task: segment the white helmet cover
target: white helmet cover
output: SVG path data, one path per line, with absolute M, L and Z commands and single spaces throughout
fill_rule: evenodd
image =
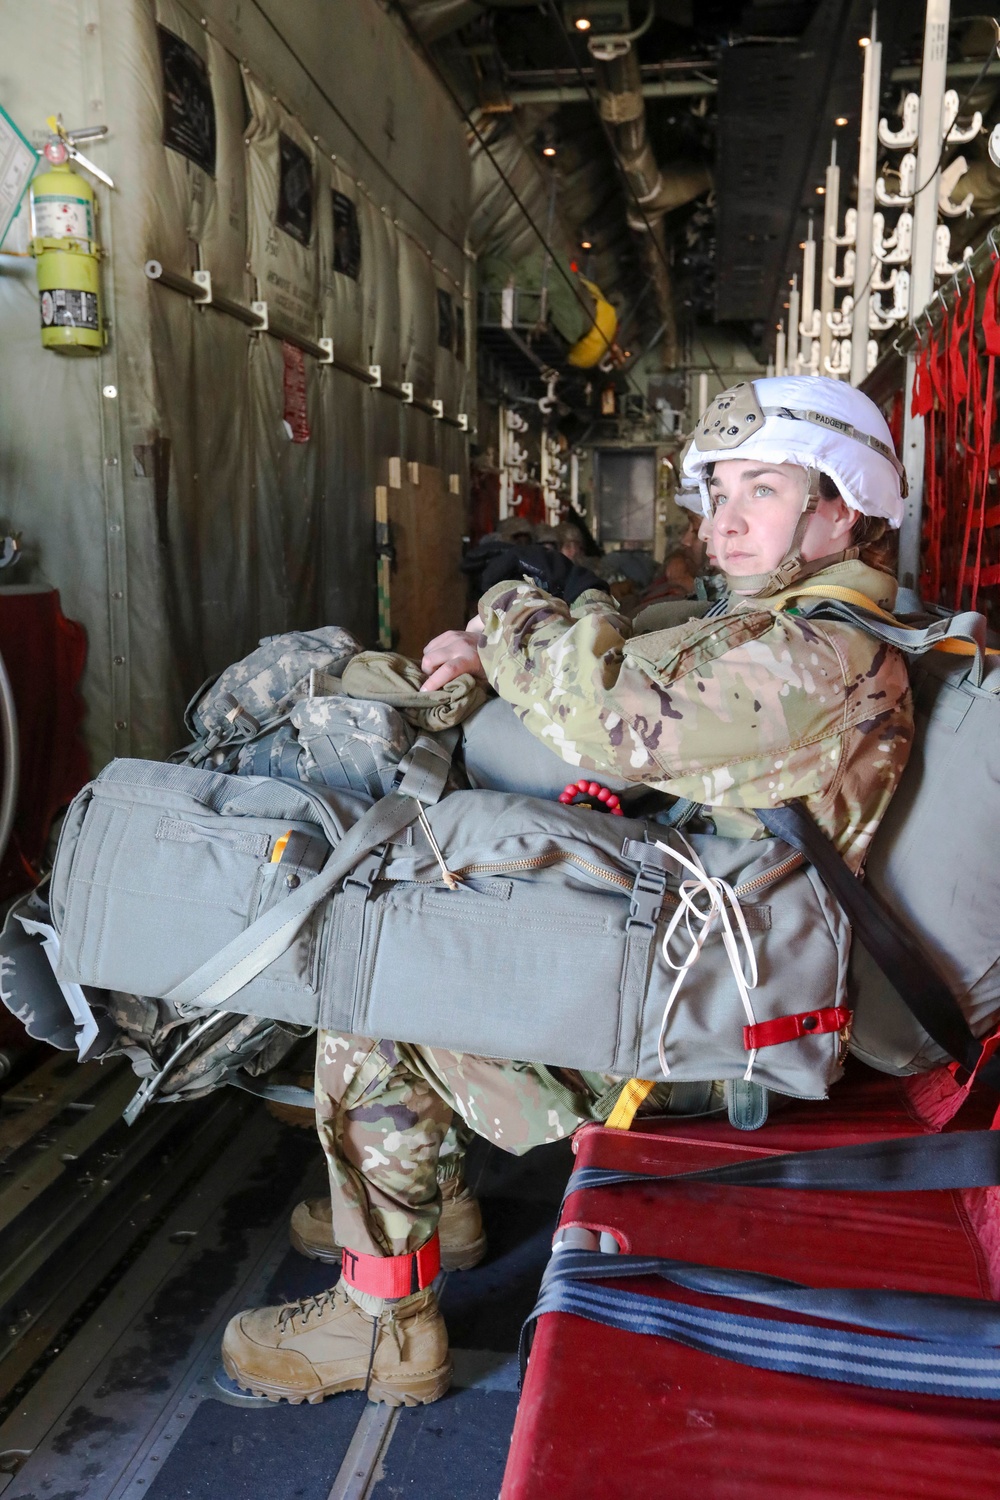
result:
M 858 389 L 831 377 L 789 377 L 762 378 L 752 382 L 749 391 L 736 386 L 718 396 L 702 417 L 683 456 L 683 481 L 699 485 L 705 515 L 709 514 L 708 470 L 718 460 L 736 458 L 794 464 L 828 474 L 849 506 L 866 515 L 884 518 L 893 529 L 901 526 L 905 478 L 886 421 L 874 403 Z M 734 404 L 741 412 L 738 425 L 727 426 L 727 412 Z
M 704 509 L 702 496 L 700 488 L 693 488 L 688 484 L 675 493 L 674 498 L 676 505 L 687 510 L 699 518 L 704 518 Z

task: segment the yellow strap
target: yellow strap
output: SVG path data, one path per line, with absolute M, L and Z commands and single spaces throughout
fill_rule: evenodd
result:
M 806 595 L 832 599 L 859 607 L 904 630 L 913 630 L 917 627 L 905 625 L 862 593 L 839 585 L 807 586 L 788 591 L 787 600 Z M 970 656 L 977 654 L 977 648 L 972 642 L 957 640 L 942 640 L 934 645 L 932 649 L 946 653 Z M 1000 654 L 997 649 L 986 647 L 986 655 Z
M 292 829 L 285 833 L 276 840 L 271 856 L 270 862 L 275 863 L 280 863 L 292 831 Z
M 625 1130 L 629 1129 L 640 1106 L 656 1085 L 654 1081 L 632 1078 L 625 1085 L 606 1122 L 607 1127 Z

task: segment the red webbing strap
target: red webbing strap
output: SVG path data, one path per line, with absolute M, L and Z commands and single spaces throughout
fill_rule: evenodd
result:
M 927 458 L 927 449 L 933 450 L 933 423 L 934 395 L 930 367 L 930 342 L 917 347 L 910 415 L 924 419 L 925 442 L 925 508 L 924 525 L 925 541 L 923 581 L 923 592 L 929 596 L 931 582 L 929 561 L 933 545 L 933 532 L 935 517 L 931 480 L 934 469 L 932 451 L 930 462 Z
M 957 298 L 954 307 L 948 344 L 949 353 L 950 393 L 957 407 L 966 400 L 968 392 L 966 363 L 962 351 L 962 340 L 968 331 L 970 324 L 969 296 L 964 304 Z M 970 282 L 969 292 L 973 293 L 973 286 Z
M 1000 355 L 1000 318 L 998 318 L 998 293 L 1000 293 L 1000 253 L 994 251 L 992 276 L 988 286 L 983 307 L 982 326 L 984 350 L 989 357 Z
M 439 1237 L 436 1233 L 415 1253 L 392 1257 L 383 1257 L 350 1250 L 345 1247 L 342 1252 L 342 1277 L 348 1284 L 365 1293 L 387 1299 L 397 1299 L 408 1296 L 430 1285 L 440 1270 L 440 1248 Z
M 934 397 L 929 366 L 930 347 L 929 343 L 918 348 L 915 361 L 914 381 L 911 400 L 911 416 L 925 416 L 932 410 Z
M 941 584 L 942 498 L 943 485 L 938 450 L 942 435 L 945 407 L 945 337 L 943 328 L 941 340 L 932 332 L 929 336 L 927 348 L 927 366 L 930 388 L 925 447 L 925 492 L 926 546 L 923 591 L 926 598 L 935 602 L 939 599 Z
M 801 1037 L 841 1031 L 851 1023 L 852 1011 L 844 1007 L 830 1007 L 788 1015 L 753 1025 L 743 1026 L 744 1049 L 751 1051 L 795 1040 Z
M 971 609 L 977 609 L 979 588 L 997 582 L 996 577 L 988 578 L 987 573 L 994 574 L 998 571 L 995 566 L 984 573 L 982 559 L 985 532 L 989 527 L 1000 524 L 1000 507 L 987 508 L 991 461 L 994 457 L 993 434 L 995 419 L 995 360 L 1000 351 L 1000 320 L 998 316 L 997 298 L 1000 291 L 1000 255 L 994 250 L 992 275 L 985 296 L 982 320 L 983 343 L 987 359 L 986 393 L 981 406 L 979 521 L 975 564 L 971 575 Z
M 968 387 L 966 362 L 963 356 L 962 339 L 967 327 L 967 307 L 957 297 L 951 315 L 947 346 L 946 377 L 947 404 L 946 411 L 946 440 L 944 458 L 943 543 L 944 581 L 947 587 L 953 577 L 960 579 L 964 558 L 962 550 L 967 497 L 965 479 L 967 404 Z
M 963 325 L 967 340 L 965 375 L 965 406 L 962 425 L 963 439 L 959 460 L 961 475 L 961 494 L 964 523 L 961 545 L 955 577 L 954 607 L 956 611 L 962 608 L 962 595 L 968 572 L 968 556 L 974 518 L 981 509 L 979 476 L 985 439 L 984 429 L 985 417 L 982 401 L 982 384 L 975 324 L 975 285 L 970 281 Z M 979 535 L 980 547 L 982 534 L 980 529 Z
M 995 357 L 991 355 L 988 360 L 985 401 L 982 406 L 980 425 L 980 438 L 979 471 L 977 475 L 978 507 L 979 519 L 975 560 L 971 581 L 970 609 L 974 611 L 978 608 L 978 596 L 982 578 L 982 564 L 989 477 L 989 462 L 988 458 L 994 418 Z

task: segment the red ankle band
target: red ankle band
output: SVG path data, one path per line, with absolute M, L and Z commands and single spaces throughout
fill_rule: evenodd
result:
M 396 1299 L 408 1296 L 430 1285 L 440 1269 L 440 1248 L 438 1235 L 436 1231 L 433 1236 L 415 1253 L 392 1257 L 382 1257 L 353 1251 L 345 1247 L 342 1252 L 342 1277 L 351 1286 L 362 1292 L 387 1299 Z

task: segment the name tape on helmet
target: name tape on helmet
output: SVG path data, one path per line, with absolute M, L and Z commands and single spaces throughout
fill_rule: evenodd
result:
M 761 407 L 752 382 L 740 382 L 719 394 L 705 411 L 693 434 L 694 447 L 701 453 L 721 453 L 739 446 L 758 431 L 762 430 L 768 417 L 779 417 L 794 421 L 804 421 L 842 435 L 871 448 L 889 461 L 900 479 L 902 496 L 907 496 L 908 487 L 904 468 L 891 446 L 840 418 L 824 412 L 783 406 Z

